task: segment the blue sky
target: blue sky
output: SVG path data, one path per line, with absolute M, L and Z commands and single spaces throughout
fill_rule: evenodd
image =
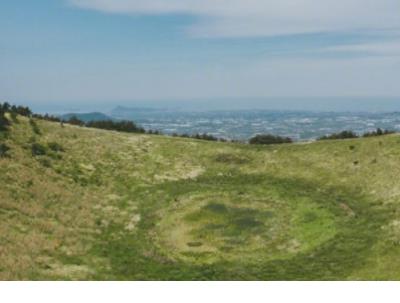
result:
M 159 100 L 230 98 L 313 97 L 352 96 L 364 97 L 383 96 L 389 97 L 400 96 L 400 2 L 396 0 L 350 0 L 344 1 L 278 0 L 58 0 L 1 0 L 0 8 L 0 99 L 18 102 L 90 103 Z

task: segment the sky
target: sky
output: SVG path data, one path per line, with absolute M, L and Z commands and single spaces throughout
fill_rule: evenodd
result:
M 106 103 L 115 104 L 152 100 L 204 100 L 222 99 L 240 100 L 281 98 L 366 97 L 400 97 L 400 0 L 133 0 L 0 0 L 0 100 L 35 104 L 44 103 L 77 105 L 84 103 L 93 105 Z

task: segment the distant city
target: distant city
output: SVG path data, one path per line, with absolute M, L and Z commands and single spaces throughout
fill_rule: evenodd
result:
M 298 141 L 305 141 L 312 140 L 325 135 L 344 130 L 351 130 L 359 134 L 380 128 L 389 130 L 400 131 L 400 112 L 334 112 L 271 110 L 219 110 L 205 111 L 199 110 L 193 111 L 150 108 L 132 108 L 119 106 L 105 114 L 101 113 L 77 114 L 81 120 L 102 120 L 106 119 L 131 120 L 148 130 L 159 130 L 165 134 L 185 134 L 206 133 L 220 138 L 240 140 L 246 140 L 257 134 L 271 134 L 288 137 Z M 68 113 L 67 118 L 72 115 Z
M 176 111 L 149 111 L 129 109 L 119 107 L 111 112 L 112 118 L 133 120 L 147 129 L 156 129 L 168 134 L 177 133 L 182 134 L 205 133 L 224 138 L 241 140 L 245 140 L 256 134 L 270 133 L 276 135 L 287 136 L 297 140 L 307 140 L 314 139 L 327 134 L 344 130 L 350 130 L 360 133 L 380 128 L 400 131 L 400 112 L 384 113 L 328 112 L 286 111 L 253 110 L 231 111 L 198 111 L 194 112 Z
M 272 134 L 282 136 L 287 136 L 297 141 L 305 141 L 312 140 L 325 135 L 345 130 L 350 130 L 360 134 L 381 128 L 400 132 L 400 98 L 380 98 L 376 97 L 366 98 L 332 97 L 330 98 L 297 98 L 233 99 L 163 101 L 89 102 L 44 103 L 36 102 L 32 103 L 22 102 L 32 107 L 35 112 L 47 113 L 69 117 L 71 113 L 79 114 L 79 118 L 86 121 L 93 119 L 101 120 L 108 119 L 116 119 L 131 120 L 149 130 L 159 130 L 166 134 L 186 134 L 205 133 L 222 138 L 240 140 L 246 140 L 257 134 Z

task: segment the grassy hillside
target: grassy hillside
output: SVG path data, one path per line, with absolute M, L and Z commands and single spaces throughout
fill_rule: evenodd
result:
M 0 279 L 137 280 L 400 280 L 400 137 L 396 135 L 362 139 L 275 146 L 253 146 L 157 136 L 126 134 L 65 125 L 37 120 L 37 128 L 25 118 L 18 116 L 18 123 L 13 123 L 8 136 L 3 135 L 0 140 L 10 147 L 9 156 L 0 159 Z

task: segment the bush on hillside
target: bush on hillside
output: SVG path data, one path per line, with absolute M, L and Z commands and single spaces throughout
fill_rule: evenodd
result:
M 11 119 L 13 123 L 19 123 L 17 116 L 18 116 L 17 113 L 13 112 L 11 112 L 10 115 Z
M 65 150 L 59 143 L 55 142 L 50 142 L 46 145 L 50 148 L 49 149 L 55 152 L 64 152 Z
M 36 121 L 31 118 L 30 120 L 29 118 L 29 122 L 31 126 L 34 133 L 38 135 L 42 134 L 41 133 L 41 132 L 36 122 Z
M 4 112 L 1 112 L 0 110 L 0 131 L 5 131 L 7 130 L 10 123 L 9 122 L 7 118 L 5 117 Z
M 355 132 L 346 130 L 338 133 L 332 133 L 334 134 L 324 136 L 319 138 L 318 140 L 333 140 L 344 139 L 348 139 L 359 138 L 359 137 Z
M 0 143 L 0 158 L 3 158 L 8 157 L 8 153 L 7 153 L 10 149 L 6 144 L 2 143 Z
M 33 143 L 31 146 L 31 151 L 33 156 L 41 156 L 46 155 L 46 153 L 47 151 L 45 146 L 39 143 Z
M 191 136 L 191 138 L 201 140 L 212 141 L 216 141 L 220 140 L 216 137 L 215 136 L 204 133 L 202 134 L 196 134 Z
M 86 124 L 87 127 L 94 128 L 109 130 L 120 131 L 118 132 L 138 133 L 145 133 L 145 130 L 141 127 L 137 126 L 134 122 L 130 121 L 119 121 L 107 120 L 104 120 L 100 121 L 91 121 L 87 123 Z
M 276 136 L 269 134 L 265 134 L 267 135 L 257 135 L 249 140 L 249 143 L 252 144 L 259 144 L 264 145 L 275 144 L 279 144 L 292 143 L 293 141 L 291 138 L 287 137 Z

